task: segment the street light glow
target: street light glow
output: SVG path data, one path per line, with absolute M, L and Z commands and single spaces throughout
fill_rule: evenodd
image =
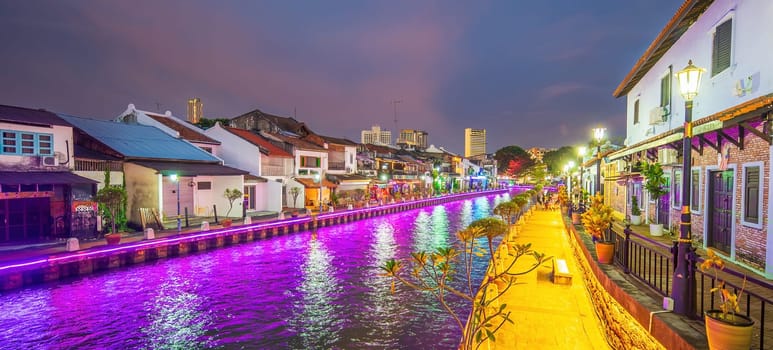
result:
M 691 101 L 698 93 L 699 88 L 702 75 L 705 69 L 697 67 L 689 59 L 688 65 L 682 70 L 676 73 L 675 74 L 679 82 L 680 93 L 686 101 Z
M 601 141 L 604 137 L 605 132 L 605 128 L 599 127 L 598 128 L 594 128 L 593 131 L 594 138 L 597 142 L 601 142 Z

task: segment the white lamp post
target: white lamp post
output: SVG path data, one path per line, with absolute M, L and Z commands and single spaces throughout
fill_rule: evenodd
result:
M 319 213 L 321 214 L 323 209 L 322 198 L 322 180 L 321 175 L 318 173 L 314 175 L 314 182 L 318 184 L 319 185 L 318 189 L 319 205 Z
M 180 206 L 180 182 L 177 174 L 170 174 L 170 179 L 176 183 L 177 205 L 177 232 L 180 233 L 181 231 L 181 227 Z

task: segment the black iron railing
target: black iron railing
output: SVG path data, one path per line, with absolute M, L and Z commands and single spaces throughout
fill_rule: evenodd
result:
M 615 258 L 614 262 L 626 273 L 645 283 L 662 296 L 670 296 L 674 267 L 674 248 L 634 232 L 627 226 L 620 232 L 610 226 L 616 245 Z M 746 280 L 744 291 L 740 297 L 741 313 L 755 321 L 753 333 L 753 345 L 755 349 L 773 349 L 773 344 L 765 345 L 765 340 L 773 336 L 773 318 L 765 316 L 773 301 L 769 296 L 763 295 L 754 291 L 770 291 L 770 283 L 727 268 L 722 272 L 723 276 L 729 276 L 732 281 L 724 278 L 726 287 L 737 293 L 741 290 L 743 282 L 733 282 Z M 697 318 L 705 312 L 719 307 L 720 297 L 717 293 L 711 293 L 711 289 L 715 287 L 718 283 L 713 275 L 696 269 L 697 314 L 692 317 Z M 697 266 L 704 260 L 700 257 L 692 254 L 691 266 Z

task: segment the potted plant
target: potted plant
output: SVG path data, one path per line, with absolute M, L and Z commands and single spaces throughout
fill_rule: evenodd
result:
M 559 185 L 557 194 L 557 198 L 560 204 L 561 208 L 563 214 L 567 214 L 568 210 L 569 197 L 565 186 L 563 185 Z
M 591 235 L 595 245 L 598 261 L 601 263 L 612 263 L 614 255 L 614 242 L 608 235 L 613 211 L 611 207 L 603 203 L 603 195 L 597 194 L 591 197 L 591 203 L 588 209 L 582 215 L 582 223 L 586 232 Z
M 704 316 L 707 336 L 710 349 L 749 349 L 751 345 L 753 325 L 754 321 L 748 317 L 740 314 L 739 300 L 745 287 L 746 280 L 745 276 L 740 290 L 737 294 L 731 289 L 726 286 L 725 281 L 720 279 L 718 272 L 724 268 L 724 261 L 710 248 L 707 252 L 707 257 L 700 266 L 701 271 L 713 271 L 716 287 L 712 288 L 710 292 L 719 294 L 719 308 L 706 311 Z
M 108 185 L 99 190 L 96 195 L 95 200 L 104 206 L 110 216 L 111 228 L 110 233 L 106 234 L 105 238 L 108 244 L 117 244 L 120 242 L 121 236 L 117 231 L 116 226 L 116 220 L 119 210 L 126 200 L 127 197 L 125 189 L 121 186 L 112 185 Z
M 663 226 L 657 220 L 658 216 L 657 212 L 659 209 L 659 202 L 660 198 L 667 193 L 666 180 L 661 165 L 656 162 L 654 163 L 644 163 L 642 173 L 646 178 L 644 186 L 650 195 L 650 198 L 656 202 L 655 209 L 656 207 L 655 213 L 650 221 L 650 234 L 653 236 L 662 236 L 663 232 Z
M 226 218 L 221 223 L 224 228 L 227 228 L 231 226 L 233 222 L 232 219 Z
M 639 206 L 638 198 L 635 195 L 631 197 L 631 224 L 634 225 L 640 225 L 641 223 L 641 210 Z

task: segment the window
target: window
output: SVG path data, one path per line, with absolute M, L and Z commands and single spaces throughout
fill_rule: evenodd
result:
M 713 35 L 712 56 L 712 77 L 722 72 L 730 66 L 731 58 L 732 30 L 732 19 L 727 20 L 716 27 Z
M 37 155 L 53 155 L 53 134 L 47 134 L 6 130 L 0 131 L 2 147 L 0 150 L 0 154 L 21 155 L 26 155 L 30 156 Z
M 321 166 L 321 158 L 317 157 L 303 156 L 301 156 L 300 161 L 301 167 L 315 167 L 317 168 Z
M 200 190 L 211 190 L 212 186 L 212 183 L 208 181 L 201 181 L 197 182 L 197 189 Z
M 638 124 L 639 122 L 639 100 L 637 99 L 634 103 L 633 120 L 633 124 Z
M 674 174 L 671 188 L 672 208 L 680 208 L 682 202 L 681 183 L 682 181 L 681 170 L 674 170 Z
M 761 163 L 756 163 L 752 164 L 744 165 L 743 172 L 744 172 L 743 185 L 743 223 L 749 226 L 761 228 L 760 212 L 761 206 L 761 183 L 760 179 L 761 175 Z
M 700 212 L 700 169 L 691 169 L 691 200 L 690 204 L 692 212 L 696 212 L 696 213 Z
M 629 183 L 627 203 L 629 206 L 632 204 L 631 197 L 636 196 L 638 203 L 640 208 L 643 208 L 643 204 L 642 183 L 640 182 L 631 182 Z
M 667 72 L 661 79 L 661 87 L 660 106 L 662 109 L 662 113 L 663 121 L 666 121 L 668 116 L 670 115 L 671 107 L 671 101 L 672 73 L 672 68 L 670 65 Z

